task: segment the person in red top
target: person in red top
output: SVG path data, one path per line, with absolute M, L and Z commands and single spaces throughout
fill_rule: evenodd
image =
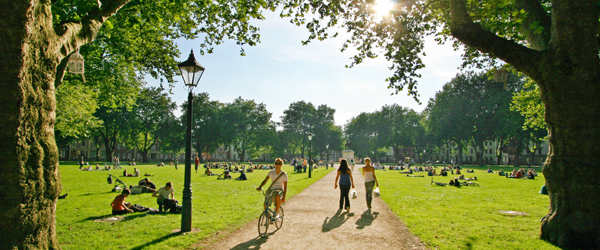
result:
M 115 215 L 119 215 L 133 212 L 134 211 L 128 208 L 127 208 L 125 204 L 125 200 L 130 193 L 130 189 L 125 188 L 122 192 L 122 194 L 115 197 L 115 198 L 111 204 L 112 210 L 112 214 Z
M 195 170 L 197 174 L 199 163 L 200 163 L 199 158 L 200 157 L 196 156 L 195 161 Z

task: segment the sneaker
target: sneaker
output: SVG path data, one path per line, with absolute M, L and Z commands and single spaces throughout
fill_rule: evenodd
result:
M 281 217 L 277 214 L 274 218 L 275 221 L 280 221 L 281 219 Z

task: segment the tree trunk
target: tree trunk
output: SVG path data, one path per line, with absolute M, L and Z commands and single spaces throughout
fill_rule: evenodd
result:
M 551 68 L 546 72 L 547 88 L 542 88 L 541 92 L 546 111 L 546 121 L 548 125 L 549 135 L 550 151 L 543 170 L 549 192 L 550 206 L 548 216 L 542 221 L 541 238 L 563 248 L 600 249 L 600 197 L 597 193 L 600 189 L 600 170 L 598 159 L 600 152 L 600 94 L 599 84 L 600 78 L 600 69 L 597 55 L 593 61 L 577 60 L 567 63 L 554 63 L 555 68 Z M 585 67 L 586 63 L 595 67 Z M 576 62 L 582 66 L 575 67 Z
M 147 163 L 148 161 L 149 150 L 148 149 L 144 149 L 144 151 L 143 149 L 141 153 L 142 155 L 142 162 Z
M 459 166 L 463 164 L 463 147 L 461 142 L 460 141 L 456 141 L 457 146 L 458 156 L 457 163 Z
M 44 7 L 34 6 L 36 1 L 3 1 L 0 5 L 0 30 L 8 32 L 9 26 L 11 33 L 5 33 L 0 39 L 0 54 L 4 57 L 0 61 L 0 70 L 2 74 L 2 81 L 0 85 L 0 116 L 2 120 L 0 124 L 0 159 L 2 166 L 0 173 L 0 227 L 4 233 L 0 233 L 0 249 L 59 249 L 55 228 L 55 220 L 56 200 L 61 191 L 60 175 L 58 169 L 58 151 L 54 136 L 55 110 L 55 71 L 60 59 L 56 58 L 58 48 L 47 43 L 46 39 L 51 36 L 45 28 L 51 27 L 50 6 Z

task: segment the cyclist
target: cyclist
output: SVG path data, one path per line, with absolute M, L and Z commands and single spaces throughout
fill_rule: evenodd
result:
M 284 203 L 287 191 L 287 187 L 288 177 L 286 172 L 280 169 L 283 164 L 283 160 L 278 157 L 275 161 L 275 170 L 270 171 L 265 179 L 257 189 L 257 192 L 261 190 L 263 185 L 265 185 L 268 180 L 271 179 L 272 183 L 270 187 L 266 192 L 269 196 L 275 195 L 275 212 L 276 216 L 275 219 L 279 219 L 279 209 L 282 203 Z

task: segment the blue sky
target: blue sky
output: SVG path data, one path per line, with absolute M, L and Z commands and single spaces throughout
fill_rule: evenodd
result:
M 450 45 L 439 46 L 430 38 L 426 39 L 425 51 L 427 55 L 423 60 L 426 65 L 425 69 L 420 71 L 423 77 L 419 81 L 420 105 L 404 92 L 397 95 L 390 95 L 392 90 L 387 89 L 386 77 L 391 76 L 390 63 L 381 58 L 369 60 L 353 68 L 345 68 L 351 61 L 352 51 L 339 52 L 344 39 L 340 38 L 321 42 L 315 41 L 305 46 L 300 43 L 309 36 L 305 28 L 293 25 L 286 19 L 279 18 L 277 13 L 265 13 L 266 20 L 254 22 L 261 30 L 261 43 L 253 47 L 245 46 L 246 56 L 239 56 L 240 47 L 232 40 L 216 47 L 214 53 L 202 56 L 198 54 L 200 41 L 177 41 L 181 52 L 180 61 L 186 60 L 191 49 L 194 49 L 197 61 L 207 69 L 194 93 L 208 92 L 212 99 L 228 103 L 239 97 L 266 104 L 268 110 L 273 113 L 272 120 L 278 122 L 291 103 L 303 100 L 316 106 L 324 104 L 336 110 L 335 117 L 335 125 L 345 125 L 347 121 L 363 112 L 374 112 L 383 106 L 396 103 L 401 106 L 408 107 L 420 112 L 425 108 L 427 101 L 449 81 L 455 76 L 461 63 L 460 52 L 454 51 Z M 171 98 L 180 105 L 187 99 L 187 94 L 179 76 Z M 158 80 L 146 79 L 152 87 L 158 85 Z

